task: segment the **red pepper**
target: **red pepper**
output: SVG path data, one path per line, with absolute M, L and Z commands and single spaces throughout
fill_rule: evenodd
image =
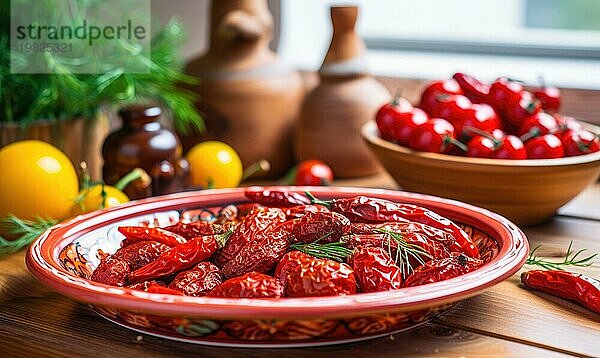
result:
M 180 222 L 170 226 L 162 228 L 163 229 L 181 236 L 187 239 L 191 239 L 195 237 L 219 234 L 224 232 L 223 228 L 219 225 L 204 221 L 196 221 L 198 222 L 186 223 L 182 223 Z
M 284 211 L 287 219 L 291 219 L 300 218 L 304 216 L 308 213 L 327 212 L 331 211 L 324 206 L 320 205 L 299 205 L 284 209 Z
M 409 222 L 409 221 L 422 223 L 430 226 L 453 234 L 457 244 L 461 247 L 461 251 L 474 258 L 479 258 L 479 252 L 467 234 L 463 230 L 450 220 L 422 207 L 409 204 L 397 203 L 383 199 L 364 197 L 366 196 L 359 196 L 351 198 L 335 199 L 328 201 L 319 200 L 307 193 L 314 204 L 319 204 L 327 206 L 330 210 L 337 212 L 347 217 L 354 222 Z
M 222 268 L 223 274 L 227 277 L 235 277 L 250 272 L 258 272 L 265 273 L 271 270 L 279 261 L 287 251 L 291 243 L 292 229 L 295 224 L 295 221 L 287 221 L 278 225 L 268 228 L 254 236 L 252 240 L 243 246 Z
M 328 211 L 324 212 L 308 213 L 301 218 L 294 220 L 294 225 L 291 226 L 292 241 L 295 243 L 298 242 L 309 243 L 314 242 L 320 239 L 320 243 L 337 242 L 344 235 L 350 233 L 350 220 L 344 216 L 338 213 Z
M 201 262 L 190 270 L 178 273 L 168 287 L 171 289 L 176 290 L 188 296 L 204 296 L 214 288 L 222 283 L 223 277 L 220 268 L 209 262 Z
M 463 91 L 465 96 L 469 98 L 473 103 L 487 103 L 490 91 L 490 85 L 484 83 L 480 81 L 476 78 L 472 76 L 462 73 L 456 73 L 452 76 L 460 86 Z
M 161 228 L 153 228 L 134 226 L 122 226 L 117 229 L 127 238 L 120 243 L 123 247 L 139 241 L 154 241 L 162 243 L 170 247 L 175 247 L 188 241 L 182 236 Z
M 98 266 L 94 271 L 90 279 L 93 281 L 108 285 L 117 286 L 124 286 L 127 282 L 127 277 L 130 272 L 130 268 L 128 264 L 122 260 L 113 258 L 109 256 L 102 260 Z
M 161 254 L 169 249 L 169 246 L 155 241 L 140 241 L 126 246 L 119 249 L 110 257 L 121 260 L 127 263 L 132 271 L 142 267 L 157 259 Z
M 250 188 L 245 191 L 246 197 L 253 202 L 272 207 L 289 207 L 297 205 L 301 205 L 310 204 L 310 201 L 304 196 L 298 193 L 285 191 L 279 191 L 265 190 L 261 188 Z
M 232 278 L 224 282 L 211 291 L 207 296 L 216 297 L 249 298 L 278 298 L 283 296 L 283 288 L 279 282 L 274 278 L 263 273 L 251 272 L 241 276 Z
M 548 293 L 555 296 L 574 301 L 595 312 L 600 314 L 600 281 L 579 273 L 575 273 L 557 270 L 534 270 L 522 273 L 521 277 L 521 281 L 526 287 Z
M 139 269 L 132 272 L 128 277 L 130 282 L 139 282 L 166 276 L 189 268 L 200 262 L 205 260 L 210 257 L 222 246 L 225 239 L 224 235 L 212 235 L 195 238 L 185 243 L 170 249 L 165 252 L 157 259 L 151 263 Z
M 270 227 L 274 226 L 286 220 L 284 212 L 278 208 L 271 208 L 263 207 L 255 209 L 238 224 L 225 245 L 214 257 L 214 261 L 219 267 L 223 267 L 226 263 L 232 260 L 238 253 L 244 247 L 255 241 L 256 235 L 261 235 L 263 231 Z
M 404 282 L 404 287 L 409 287 L 442 281 L 468 273 L 480 267 L 484 263 L 480 260 L 469 257 L 463 254 L 439 260 L 432 260 L 417 268 L 415 270 Z
M 385 250 L 379 247 L 360 247 L 352 254 L 348 260 L 348 264 L 352 267 L 360 288 L 362 292 L 375 292 L 392 290 L 401 288 L 402 284 L 402 270 L 398 267 Z

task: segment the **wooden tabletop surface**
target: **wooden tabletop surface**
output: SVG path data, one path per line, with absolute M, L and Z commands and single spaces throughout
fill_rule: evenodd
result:
M 67 356 L 160 356 L 245 357 L 266 356 L 283 357 L 334 356 L 338 357 L 423 356 L 455 356 L 548 357 L 560 355 L 600 356 L 600 316 L 573 303 L 521 288 L 518 274 L 480 295 L 463 301 L 449 312 L 414 330 L 384 338 L 359 343 L 317 348 L 260 350 L 256 349 L 234 349 L 211 347 L 175 342 L 137 333 L 118 326 L 99 317 L 86 306 L 51 291 L 40 284 L 25 268 L 23 251 L 0 259 L 0 357 Z M 548 223 L 524 230 L 533 246 L 543 243 L 543 256 L 564 256 L 569 241 L 573 240 L 575 249 L 587 248 L 592 252 L 600 252 L 600 184 L 595 184 L 562 209 L 556 217 Z M 394 187 L 391 181 L 386 175 L 366 180 L 339 182 L 339 185 Z M 600 257 L 592 266 L 576 270 L 600 279 Z

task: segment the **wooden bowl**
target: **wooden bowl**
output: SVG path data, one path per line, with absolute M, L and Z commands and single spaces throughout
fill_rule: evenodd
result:
M 558 209 L 572 199 L 589 185 L 597 180 L 600 174 L 600 152 L 578 156 L 555 159 L 519 160 L 506 160 L 473 158 L 415 151 L 380 138 L 378 129 L 374 120 L 363 125 L 362 132 L 363 138 L 376 156 L 402 189 L 421 193 L 425 193 L 463 201 L 495 211 L 507 217 L 518 225 L 527 226 L 538 224 L 552 217 Z M 585 127 L 595 132 L 600 132 L 600 127 L 589 125 Z
M 274 187 L 266 189 L 303 191 L 309 190 L 322 199 L 367 195 L 426 207 L 460 224 L 476 244 L 485 264 L 476 270 L 458 277 L 429 284 L 391 291 L 327 297 L 244 299 L 239 298 L 195 297 L 148 293 L 123 287 L 108 286 L 87 279 L 100 260 L 96 252 L 115 253 L 124 237 L 116 230 L 116 226 L 144 223 L 163 226 L 193 214 L 208 222 L 216 217 L 221 208 L 232 203 L 247 202 L 242 188 L 188 192 L 134 201 L 117 207 L 96 211 L 60 224 L 48 230 L 30 247 L 26 260 L 28 268 L 42 283 L 67 296 L 88 304 L 103 317 L 123 326 L 152 335 L 199 344 L 244 347 L 285 347 L 335 344 L 370 339 L 413 328 L 448 310 L 457 302 L 480 293 L 514 274 L 525 262 L 529 249 L 526 237 L 517 226 L 497 214 L 463 203 L 414 193 L 356 188 L 310 187 Z

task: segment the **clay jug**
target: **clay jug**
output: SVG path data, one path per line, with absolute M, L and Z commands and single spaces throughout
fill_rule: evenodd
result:
M 189 177 L 189 166 L 186 160 L 182 158 L 182 147 L 175 133 L 162 127 L 160 120 L 163 111 L 159 106 L 133 105 L 120 110 L 119 114 L 123 122 L 123 127 L 111 133 L 105 140 L 102 151 L 104 159 L 103 178 L 107 184 L 113 185 L 122 177 L 137 167 L 144 169 L 149 176 L 151 181 L 137 180 L 128 185 L 124 191 L 131 199 L 138 199 L 153 195 L 159 195 L 181 191 L 187 188 Z
M 292 165 L 291 131 L 304 95 L 304 89 L 300 75 L 281 63 L 269 47 L 272 36 L 273 19 L 265 0 L 220 0 L 212 2 L 210 45 L 207 53 L 189 63 L 185 72 L 200 78 L 200 84 L 192 89 L 200 95 L 196 106 L 202 114 L 207 127 L 207 133 L 182 136 L 185 151 L 202 140 L 221 140 L 232 146 L 239 154 L 245 167 L 262 159 L 270 160 L 272 169 L 267 175 L 271 177 L 279 177 Z
M 296 156 L 300 160 L 319 159 L 327 163 L 333 169 L 335 177 L 354 177 L 375 174 L 383 170 L 361 138 L 360 129 L 365 122 L 373 119 L 379 107 L 390 99 L 390 94 L 385 87 L 368 74 L 364 57 L 365 48 L 364 43 L 354 30 L 358 14 L 358 7 L 331 7 L 333 31 L 331 43 L 319 72 L 320 84 L 311 91 L 304 100 L 295 133 L 294 143 Z

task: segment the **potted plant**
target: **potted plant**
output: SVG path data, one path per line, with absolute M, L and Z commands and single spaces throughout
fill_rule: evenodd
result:
M 101 162 L 100 148 L 110 126 L 108 118 L 112 108 L 141 100 L 151 100 L 161 103 L 171 114 L 174 126 L 181 132 L 191 127 L 203 129 L 203 122 L 193 105 L 194 94 L 181 88 L 180 83 L 195 83 L 195 78 L 183 74 L 179 50 L 183 37 L 182 25 L 176 21 L 171 21 L 151 38 L 150 56 L 135 56 L 131 60 L 150 65 L 150 73 L 127 73 L 119 67 L 109 68 L 101 73 L 79 74 L 68 65 L 62 64 L 54 74 L 11 74 L 11 65 L 20 60 L 27 61 L 28 57 L 11 59 L 8 21 L 4 21 L 0 32 L 0 147 L 24 139 L 38 139 L 50 142 L 64 151 L 76 165 L 83 160 L 87 161 L 90 174 L 94 177 L 99 178 Z M 53 11 L 51 1 L 32 4 L 36 11 Z M 10 15 L 10 2 L 3 2 L 0 6 L 0 16 L 7 20 Z M 82 1 L 80 7 L 93 6 L 95 1 Z M 127 1 L 117 11 L 127 11 Z M 48 61 L 53 60 L 50 54 Z

